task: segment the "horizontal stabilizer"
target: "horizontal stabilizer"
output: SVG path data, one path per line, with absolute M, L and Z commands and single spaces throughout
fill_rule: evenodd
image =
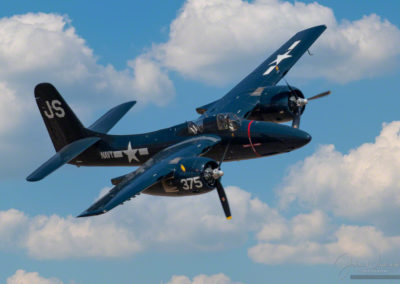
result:
M 52 157 L 31 174 L 27 177 L 27 181 L 37 181 L 42 179 L 63 165 L 67 163 L 79 155 L 94 144 L 102 138 L 96 137 L 90 137 L 88 138 L 84 138 L 73 142 L 69 144 L 64 147 Z
M 108 111 L 108 112 L 101 117 L 89 127 L 87 128 L 93 131 L 104 133 L 106 133 L 125 115 L 136 103 L 136 101 L 132 101 L 130 102 L 124 103 L 117 106 Z

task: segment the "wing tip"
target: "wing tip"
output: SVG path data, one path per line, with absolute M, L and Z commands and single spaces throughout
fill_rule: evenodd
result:
M 135 100 L 131 101 L 129 101 L 124 104 L 128 105 L 130 107 L 132 107 L 138 102 Z
M 99 210 L 89 211 L 87 210 L 83 212 L 79 215 L 76 217 L 78 218 L 94 216 L 103 214 L 107 212 L 106 210 L 102 210 L 98 209 Z
M 33 182 L 33 181 L 37 181 L 41 180 L 47 176 L 49 174 L 43 174 L 43 170 L 42 172 L 40 166 L 38 169 L 33 172 L 28 176 L 26 177 L 26 181 Z
M 31 182 L 33 182 L 41 180 L 42 179 L 31 175 L 27 177 L 26 180 L 26 181 Z
M 309 30 L 313 30 L 320 31 L 321 33 L 327 29 L 327 26 L 324 24 L 320 25 L 319 25 L 311 27 L 305 30 L 305 31 Z
M 321 28 L 325 29 L 328 27 L 324 24 L 322 24 L 320 25 L 314 26 L 314 28 Z
M 125 108 L 125 112 L 127 112 L 138 102 L 136 100 L 130 101 L 129 101 L 122 104 L 116 107 L 120 107 L 123 106 Z

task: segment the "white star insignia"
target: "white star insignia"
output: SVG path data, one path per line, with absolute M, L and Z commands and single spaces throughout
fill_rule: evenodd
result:
M 279 65 L 280 62 L 285 59 L 292 57 L 293 56 L 289 55 L 290 50 L 287 51 L 287 52 L 281 55 L 282 54 L 278 54 L 276 60 L 275 59 L 272 63 L 271 61 L 271 64 L 275 63 L 275 65 Z
M 284 54 L 278 54 L 276 59 L 269 64 L 270 65 L 268 69 L 263 73 L 263 76 L 268 75 L 271 71 L 275 69 L 278 71 L 280 71 L 279 70 L 278 66 L 280 62 L 288 58 L 292 57 L 293 56 L 288 54 L 300 43 L 300 40 L 298 40 L 293 43 Z
M 128 149 L 123 151 L 125 155 L 126 154 L 127 155 L 129 163 L 131 163 L 132 160 L 134 160 L 138 162 L 139 162 L 139 160 L 136 156 L 136 154 L 138 150 L 136 149 L 132 149 L 131 144 L 131 143 L 130 141 L 127 148 Z

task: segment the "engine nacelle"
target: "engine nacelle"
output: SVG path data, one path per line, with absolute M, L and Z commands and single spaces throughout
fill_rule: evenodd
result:
M 177 167 L 172 177 L 170 177 L 163 182 L 164 188 L 169 188 L 169 190 L 179 191 L 189 193 L 204 193 L 214 189 L 216 180 L 223 174 L 218 168 L 217 162 L 211 159 L 203 157 L 198 157 L 196 158 L 188 158 L 182 159 L 178 162 Z
M 253 120 L 268 121 L 278 123 L 286 122 L 292 120 L 296 112 L 300 110 L 301 115 L 306 107 L 303 106 L 298 106 L 296 103 L 296 96 L 299 98 L 304 98 L 304 96 L 300 90 L 294 87 L 282 86 L 272 86 L 270 87 L 265 87 L 260 95 L 260 101 L 256 109 L 254 109 L 247 119 Z

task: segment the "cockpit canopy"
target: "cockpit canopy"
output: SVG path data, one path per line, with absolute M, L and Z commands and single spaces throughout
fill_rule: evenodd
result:
M 202 118 L 198 120 L 188 122 L 188 132 L 194 135 L 200 133 L 204 133 L 216 131 L 228 131 L 233 132 L 240 128 L 241 124 L 241 119 L 236 115 L 232 113 L 222 113 L 208 117 Z

